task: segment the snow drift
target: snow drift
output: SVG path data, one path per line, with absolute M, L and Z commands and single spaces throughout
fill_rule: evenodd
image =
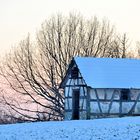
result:
M 100 140 L 126 140 L 124 139 L 131 140 L 139 140 L 140 138 L 140 117 L 128 117 L 124 118 L 118 118 L 106 119 L 86 120 L 73 121 L 53 122 L 48 122 L 28 123 L 17 124 L 7 125 L 1 125 L 0 128 L 0 140 Z

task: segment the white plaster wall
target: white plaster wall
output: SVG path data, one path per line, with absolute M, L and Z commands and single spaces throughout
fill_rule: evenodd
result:
M 114 90 L 115 89 L 97 89 L 97 94 L 98 92 L 99 99 L 104 99 L 106 93 L 106 99 L 108 99 L 110 100 L 113 94 Z M 128 113 L 132 107 L 134 103 L 135 102 L 123 102 L 122 105 L 122 113 Z M 93 113 L 100 113 L 99 107 L 97 102 L 90 102 L 90 112 Z M 119 113 L 119 109 L 120 105 L 119 102 L 113 102 L 110 112 L 111 113 Z M 109 106 L 110 102 L 100 102 L 100 105 L 103 113 L 108 113 Z M 136 100 L 137 97 L 140 92 L 140 90 L 132 89 L 131 90 L 131 95 L 130 93 L 131 99 Z M 80 99 L 80 106 L 79 104 L 80 109 L 86 109 L 86 99 Z M 72 108 L 72 99 L 73 98 L 69 99 L 69 108 L 68 107 L 68 100 L 65 100 L 65 109 L 73 109 Z M 95 92 L 92 88 L 90 91 L 90 98 L 93 99 L 97 99 L 95 95 Z M 140 113 L 140 103 L 137 103 L 135 108 L 134 113 Z M 67 120 L 71 119 L 72 112 L 66 112 L 65 115 L 65 119 Z M 86 111 L 82 111 L 81 113 L 80 111 L 80 119 L 86 119 Z M 116 91 L 114 98 L 117 100 L 119 100 L 120 96 L 120 92 L 119 88 L 117 93 Z M 84 86 L 85 93 L 83 92 L 83 88 L 80 88 L 80 96 L 84 96 L 87 92 L 85 87 Z M 67 91 L 68 93 L 68 87 L 66 87 L 65 90 L 65 96 L 68 96 Z M 70 88 L 69 96 L 73 97 L 72 96 L 72 88 Z
M 114 91 L 114 89 L 97 89 L 97 91 L 99 99 L 104 99 L 105 97 L 105 92 L 107 95 L 107 99 L 111 99 L 112 95 Z M 122 105 L 122 113 L 128 113 L 132 107 L 134 103 L 135 102 L 123 102 Z M 91 113 L 100 113 L 99 107 L 97 102 L 90 102 L 90 109 Z M 112 105 L 110 112 L 111 113 L 119 113 L 119 109 L 120 105 L 119 102 L 113 102 Z M 110 102 L 100 102 L 101 109 L 103 113 L 108 113 L 109 107 Z M 131 99 L 136 100 L 136 98 L 140 92 L 140 90 L 133 89 L 129 91 L 131 91 L 130 97 L 131 95 Z M 92 88 L 90 91 L 90 98 L 93 99 L 97 99 L 96 94 L 95 96 L 95 92 Z M 114 99 L 119 100 L 120 98 L 120 91 L 121 91 L 119 88 L 118 90 L 115 94 Z M 140 113 L 140 103 L 138 103 L 137 102 L 136 107 L 134 111 L 134 113 Z

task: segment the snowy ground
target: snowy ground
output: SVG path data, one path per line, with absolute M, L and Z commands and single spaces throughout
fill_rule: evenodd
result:
M 54 122 L 48 122 L 42 123 L 44 122 L 36 123 L 25 123 L 21 124 L 5 125 L 1 125 L 0 128 L 0 140 L 140 140 L 140 117 L 127 117 L 129 118 L 125 118 L 105 119 L 88 120 L 82 121 L 74 121 Z

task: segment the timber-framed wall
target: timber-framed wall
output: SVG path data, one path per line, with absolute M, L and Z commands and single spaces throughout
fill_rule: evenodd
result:
M 75 99 L 72 98 L 78 97 L 79 98 L 78 105 L 78 111 L 80 111 L 75 113 L 80 115 L 76 118 L 78 119 L 91 119 L 98 118 L 113 117 L 134 116 L 139 116 L 140 114 L 140 89 L 130 88 L 99 88 L 91 87 L 88 85 L 86 83 L 80 72 L 80 70 L 74 60 L 72 60 L 66 75 L 63 82 L 62 83 L 61 87 L 63 87 L 65 95 L 65 120 L 77 119 L 72 116 L 74 116 L 75 108 L 74 109 L 75 105 L 77 109 L 77 104 L 74 104 Z M 74 96 L 73 97 L 74 91 L 78 90 L 79 96 Z M 74 73 L 71 72 L 74 71 Z
M 90 111 L 88 112 L 91 119 L 93 118 L 108 117 L 114 117 L 131 116 L 135 116 L 140 115 L 140 90 L 138 89 L 129 89 L 129 93 L 128 96 L 131 97 L 126 100 L 123 100 L 121 96 L 122 96 L 122 92 L 121 91 L 125 89 L 90 89 L 89 96 L 86 97 L 90 98 L 86 101 L 90 102 L 89 105 Z
M 128 94 L 129 98 L 127 100 L 123 100 L 122 97 L 122 91 L 125 89 L 112 89 L 114 88 L 108 89 L 95 89 L 87 86 L 83 78 L 82 77 L 80 72 L 79 71 L 78 77 L 75 79 L 72 78 L 70 74 L 67 83 L 66 81 L 65 90 L 65 120 L 71 120 L 72 118 L 72 114 L 73 110 L 72 105 L 72 96 L 73 90 L 78 89 L 80 93 L 79 100 L 79 119 L 92 119 L 97 118 L 112 117 L 133 116 L 139 116 L 140 114 L 140 90 L 138 89 L 126 89 L 129 91 Z

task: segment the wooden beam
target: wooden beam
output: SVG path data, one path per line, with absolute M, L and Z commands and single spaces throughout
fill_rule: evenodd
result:
M 88 87 L 87 88 L 86 87 L 82 87 L 83 88 L 83 94 L 84 94 L 84 96 L 86 96 L 86 91 L 85 90 L 87 90 Z M 86 88 L 86 89 L 85 88 Z
M 100 103 L 98 94 L 96 89 L 94 89 L 97 100 L 98 105 L 100 112 L 101 114 L 102 112 L 102 111 Z
M 104 100 L 107 100 L 107 93 L 105 88 L 104 91 Z
M 90 119 L 90 90 L 91 89 L 87 88 L 87 93 L 86 106 L 86 111 L 87 111 L 86 115 L 86 119 Z
M 114 91 L 111 98 L 109 106 L 108 113 L 109 115 L 113 102 L 116 91 L 115 89 Z
M 82 77 L 78 77 L 77 79 L 84 79 Z M 71 77 L 69 77 L 69 79 L 74 79 Z
M 84 85 L 81 84 L 77 85 L 65 85 L 65 87 L 87 87 L 87 85 Z
M 68 91 L 67 96 L 69 96 L 70 91 L 70 87 L 68 87 Z M 71 84 L 72 80 L 70 80 L 69 84 Z
M 135 108 L 138 101 L 140 97 L 140 92 L 137 96 L 137 97 L 132 107 L 128 113 L 128 114 L 132 114 Z
M 67 99 L 68 109 L 70 109 L 70 106 L 68 98 L 65 99 Z M 68 87 L 68 91 L 67 96 L 69 96 L 70 91 L 70 87 Z M 72 81 L 71 79 L 69 83 L 71 84 L 71 80 Z
M 83 109 L 84 103 L 84 99 L 87 99 L 83 96 L 81 96 L 85 98 L 83 98 L 79 97 L 80 100 L 82 100 L 81 107 L 81 109 Z M 81 91 L 81 86 L 79 90 Z M 80 92 L 80 94 L 81 94 L 81 93 Z M 80 103 L 80 102 L 79 101 L 79 103 Z
M 120 91 L 120 95 L 119 99 L 120 97 L 119 108 L 119 117 L 122 117 L 123 113 L 122 115 L 122 102 L 121 93 Z
M 105 118 L 105 116 L 108 117 L 108 113 L 90 113 L 90 116 L 97 116 L 95 115 L 99 116 L 103 115 Z M 122 113 L 122 116 L 140 116 L 140 113 L 136 113 L 130 114 L 126 113 Z M 111 113 L 109 114 L 110 116 L 113 115 L 119 116 L 121 114 L 119 113 Z
M 72 109 L 66 109 L 65 112 L 72 112 Z M 79 109 L 80 112 L 86 111 L 86 109 Z
M 82 99 L 86 99 L 86 96 L 81 96 L 78 98 Z M 70 97 L 64 97 L 67 99 L 72 99 L 72 96 L 68 96 Z
M 103 99 L 99 99 L 100 102 L 110 102 L 112 100 L 109 99 L 105 99 L 107 100 Z M 126 102 L 131 102 L 129 103 L 134 102 L 137 100 L 127 100 L 129 101 L 125 100 L 123 102 L 122 100 L 122 104 L 124 102 L 128 103 Z M 97 99 L 90 99 L 90 102 L 97 102 Z M 120 100 L 118 99 L 114 99 L 113 102 L 120 102 Z M 140 100 L 139 100 L 136 102 L 140 102 Z

